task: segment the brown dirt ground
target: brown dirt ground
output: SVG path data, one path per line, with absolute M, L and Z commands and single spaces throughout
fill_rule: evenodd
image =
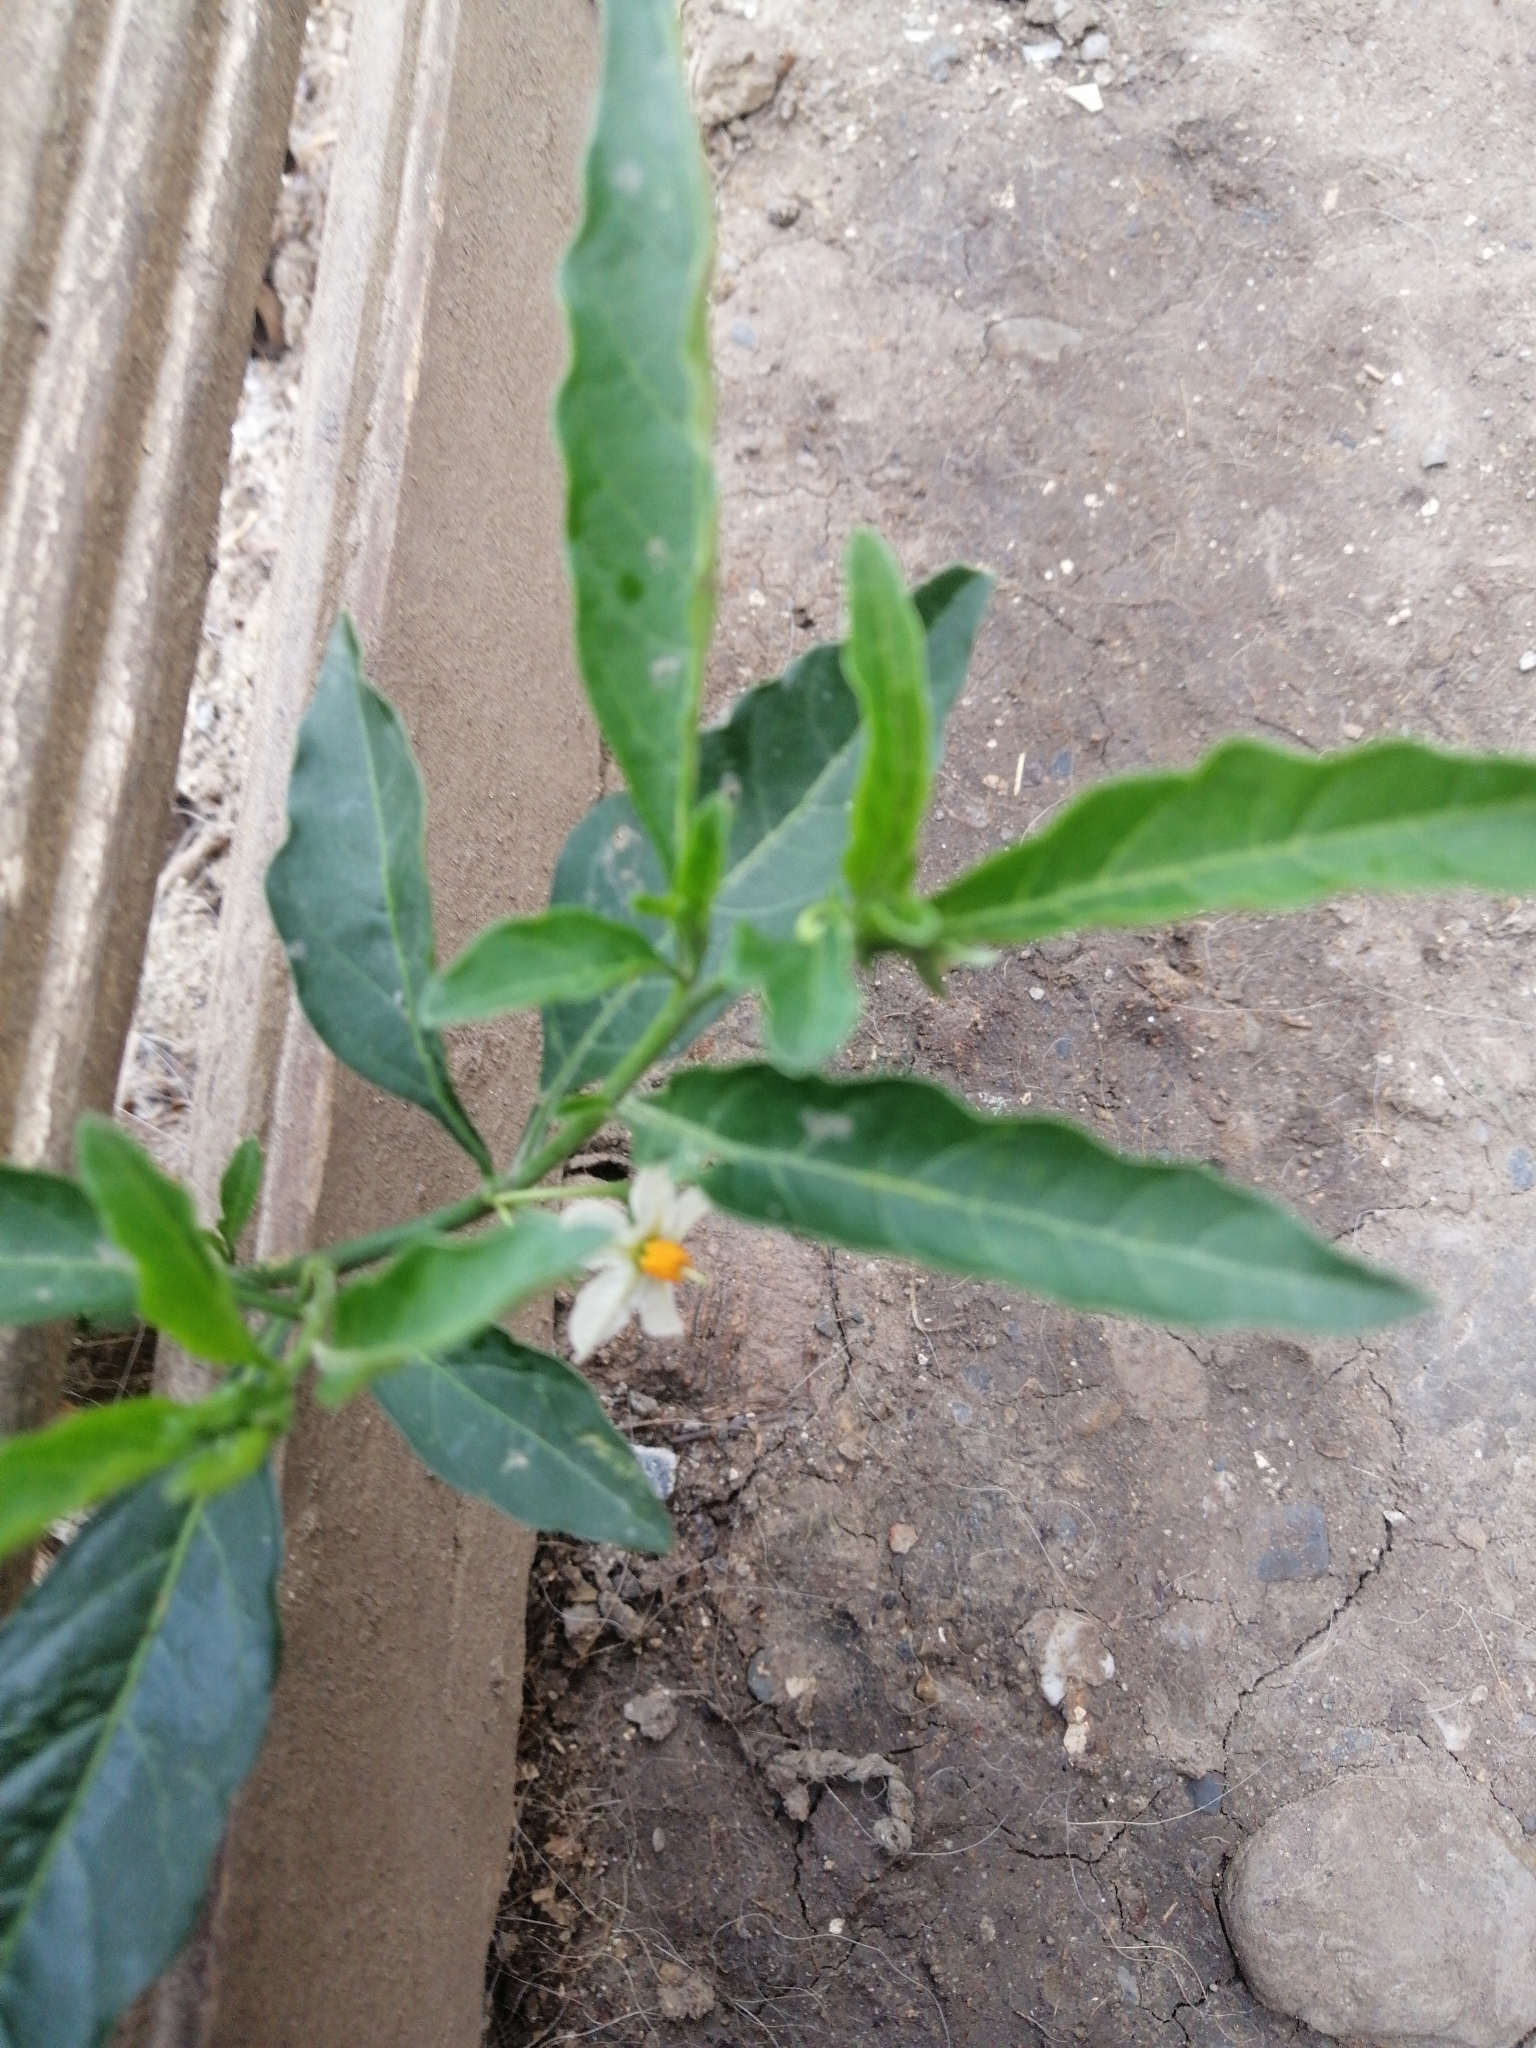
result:
M 551 1542 L 534 1578 L 521 1828 L 491 1974 L 490 2039 L 706 2043 L 1276 2043 L 1300 2032 L 1249 1997 L 1223 1934 L 1215 1888 L 1234 1843 L 1299 1790 L 1415 1750 L 1490 1787 L 1511 1842 L 1536 1854 L 1536 1513 L 1532 1510 L 1535 914 L 1513 903 L 1471 900 L 1346 904 L 1285 923 L 1242 918 L 1036 948 L 933 999 L 903 971 L 880 974 L 850 1068 L 930 1073 L 985 1105 L 1064 1110 L 1124 1147 L 1197 1156 L 1286 1197 L 1327 1232 L 1430 1283 L 1439 1311 L 1365 1344 L 1185 1340 L 714 1223 L 689 1337 L 675 1349 L 616 1345 L 596 1376 L 638 1439 L 679 1449 L 678 1551 L 658 1566 Z M 939 786 L 926 871 L 945 876 L 1105 773 L 1190 757 L 1233 729 L 1319 749 L 1402 728 L 1456 746 L 1536 747 L 1535 681 L 1517 663 L 1536 642 L 1536 9 L 1526 0 L 1104 6 L 1112 63 L 1097 115 L 1064 97 L 1085 71 L 1028 65 L 1020 7 L 850 1 L 777 13 L 763 0 L 757 26 L 797 53 L 776 103 L 714 139 L 723 250 L 715 318 L 725 522 L 715 704 L 838 624 L 838 556 L 855 522 L 879 524 L 914 577 L 958 556 L 1002 572 Z M 1035 1610 L 1061 1605 L 1094 1616 L 1117 1671 L 1090 1695 L 1087 1752 L 1070 1757 L 1020 1636 Z M 795 1821 L 765 1775 L 780 1751 L 805 1745 L 889 1757 L 916 1793 L 914 1850 L 893 1860 L 873 1842 L 879 1787 L 827 1786 Z M 652 1744 L 623 1719 L 624 1701 L 659 1685 L 677 1695 L 677 1728 Z M 1061 320 L 1081 337 L 1044 363 L 1001 321 Z M 577 1651 L 559 1615 L 598 1596 L 603 1629 Z M 751 1042 L 736 1018 L 715 1033 L 716 1057 Z

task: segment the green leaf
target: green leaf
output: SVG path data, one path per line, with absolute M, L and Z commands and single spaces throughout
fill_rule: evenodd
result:
M 133 1141 L 105 1117 L 84 1116 L 77 1127 L 76 1144 L 80 1174 L 115 1243 L 132 1258 L 138 1271 L 138 1297 L 141 1316 L 201 1359 L 220 1365 L 261 1361 L 262 1356 L 240 1313 L 226 1269 L 198 1225 L 190 1197 L 181 1185 L 165 1176 Z
M 481 932 L 456 961 L 426 985 L 420 1009 L 424 1022 L 447 1028 L 551 1003 L 589 1001 L 613 987 L 651 976 L 672 977 L 672 970 L 635 928 L 575 907 L 561 907 L 535 917 L 507 919 Z
M 599 1229 L 566 1226 L 547 1216 L 528 1212 L 511 1225 L 496 1224 L 477 1235 L 456 1238 L 430 1237 L 412 1246 L 377 1275 L 341 1290 L 336 1299 L 330 1340 L 316 1351 L 326 1375 L 344 1375 L 332 1388 L 350 1393 L 366 1374 L 423 1353 L 438 1354 L 468 1339 L 524 1298 L 549 1287 L 581 1266 L 586 1256 L 606 1240 Z
M 1536 761 L 1446 755 L 1409 741 L 1387 741 L 1316 760 L 1245 739 L 1224 743 L 1191 771 L 1127 776 L 1092 789 L 1042 831 L 990 859 L 935 895 L 947 937 L 1008 945 L 1094 925 L 1146 925 L 1224 910 L 1290 910 L 1341 890 L 1425 890 L 1471 885 L 1517 894 L 1536 889 Z
M 803 914 L 804 935 L 770 940 L 743 923 L 735 927 L 726 970 L 735 985 L 757 992 L 762 1006 L 765 1045 L 769 1058 L 782 1072 L 811 1073 L 836 1054 L 857 1026 L 862 1011 L 862 994 L 855 971 L 853 931 L 846 918 L 812 911 Z
M 669 880 L 676 867 L 691 810 L 697 762 L 696 724 L 712 610 L 717 499 L 710 449 L 713 414 L 706 327 L 714 195 L 683 73 L 675 0 L 612 0 L 604 9 L 604 56 L 597 120 L 586 163 L 585 218 L 560 275 L 572 338 L 572 363 L 556 409 L 568 475 L 567 552 L 575 586 L 577 647 L 588 694 Z
M 1425 1303 L 1408 1284 L 1347 1259 L 1278 1206 L 1197 1166 L 1135 1160 L 1117 1155 L 1067 1122 L 985 1118 L 932 1084 L 907 1078 L 851 1083 L 787 1079 L 765 1066 L 681 1072 L 659 1095 L 628 1098 L 622 1109 L 648 1160 L 667 1158 L 725 1211 L 848 1246 L 1000 1282 L 1083 1309 L 1114 1311 L 1188 1327 L 1274 1327 L 1314 1333 L 1351 1333 L 1412 1313 Z
M 38 1431 L 0 1440 L 0 1557 L 36 1540 L 53 1524 L 135 1484 L 231 1427 L 239 1407 L 221 1394 L 206 1402 L 187 1406 L 159 1398 L 132 1399 L 73 1413 Z
M 429 1111 L 487 1173 L 491 1157 L 456 1097 L 440 1036 L 421 1022 L 418 1005 L 434 964 L 433 911 L 425 857 L 425 800 L 420 774 L 399 714 L 365 679 L 360 644 L 350 618 L 342 613 L 333 628 L 313 702 L 302 724 L 288 795 L 289 836 L 267 871 L 267 896 L 306 1016 L 328 1049 L 363 1078 Z
M 85 1192 L 73 1181 L 0 1163 L 0 1326 L 30 1324 L 68 1317 L 87 1317 L 107 1323 L 130 1323 L 139 1313 L 134 1272 L 108 1240 L 99 1217 Z
M 701 734 L 700 787 L 706 794 L 727 786 L 737 797 L 726 869 L 715 903 L 710 972 L 722 965 L 733 925 L 746 921 L 767 937 L 788 938 L 803 910 L 819 903 L 839 886 L 860 747 L 858 706 L 841 673 L 839 649 L 831 644 L 816 647 L 792 664 L 781 680 L 758 685 L 739 700 L 726 723 Z M 582 905 L 659 941 L 664 927 L 629 908 L 636 895 L 665 893 L 667 882 L 626 795 L 604 798 L 576 827 L 559 859 L 552 900 Z M 559 1094 L 576 1089 L 607 1074 L 652 1023 L 668 993 L 661 985 L 644 983 L 615 991 L 592 1005 L 553 1005 L 544 1012 L 543 1085 Z M 986 574 L 953 566 L 911 593 L 925 630 L 936 737 L 962 685 L 992 581 Z M 671 1048 L 679 1052 L 709 1021 L 702 1017 Z
M 846 555 L 851 627 L 843 653 L 843 671 L 859 706 L 866 741 L 853 798 L 850 835 L 842 867 L 857 902 L 902 899 L 909 891 L 916 872 L 919 841 L 929 793 L 932 715 L 922 621 L 906 591 L 896 558 L 876 533 L 863 528 L 853 535 Z
M 459 1490 L 485 1499 L 530 1527 L 560 1531 L 579 1539 L 660 1553 L 672 1547 L 671 1523 L 624 1438 L 614 1429 L 588 1383 L 564 1361 L 516 1343 L 499 1329 L 487 1329 L 470 1343 L 439 1359 L 416 1359 L 375 1383 L 374 1397 L 429 1469 Z
M 265 1727 L 278 1647 L 275 1587 L 282 1545 L 277 1493 L 269 1470 L 212 1502 L 168 1502 L 163 1481 L 153 1478 L 96 1514 L 0 1631 L 0 2041 L 30 2048 L 96 2048 L 124 2008 L 172 1961 L 196 1921 L 231 1801 L 255 1759 Z
M 239 1240 L 254 1211 L 262 1181 L 264 1162 L 262 1147 L 257 1137 L 249 1136 L 238 1145 L 220 1181 L 221 1215 L 217 1231 L 230 1262 L 236 1258 Z

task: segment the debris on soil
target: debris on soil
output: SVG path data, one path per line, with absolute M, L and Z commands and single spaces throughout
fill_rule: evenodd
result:
M 838 1781 L 863 1786 L 877 1780 L 885 1784 L 888 1814 L 873 1823 L 870 1832 L 879 1846 L 892 1856 L 905 1855 L 911 1848 L 915 1803 L 902 1771 L 884 1757 L 873 1753 L 858 1758 L 833 1750 L 800 1749 L 782 1752 L 771 1760 L 766 1769 L 767 1780 L 780 1795 L 787 1816 L 802 1824 L 810 1818 L 810 1787 Z
M 661 1742 L 677 1728 L 678 1710 L 672 1695 L 662 1687 L 641 1695 L 635 1696 L 626 1701 L 623 1710 L 624 1716 L 647 1741 Z
M 716 1993 L 710 1981 L 700 1973 L 675 1962 L 667 1961 L 661 1964 L 657 1973 L 657 2001 L 661 2017 L 672 2022 L 707 2018 L 715 2009 Z
M 918 1530 L 911 1522 L 896 1522 L 891 1525 L 888 1534 L 888 1546 L 893 1555 L 904 1556 L 911 1552 L 918 1540 Z
M 690 82 L 702 126 L 713 129 L 742 120 L 770 105 L 796 61 L 794 51 L 766 17 L 752 22 L 726 16 L 716 21 L 696 48 L 690 66 Z

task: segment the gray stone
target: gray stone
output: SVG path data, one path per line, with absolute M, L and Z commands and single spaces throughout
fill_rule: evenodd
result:
M 1056 33 L 1066 45 L 1075 46 L 1100 25 L 1100 18 L 1097 8 L 1083 0 L 1077 0 L 1062 12 L 1058 12 L 1055 23 Z
M 1516 1192 L 1525 1193 L 1536 1187 L 1536 1165 L 1526 1148 L 1517 1148 L 1510 1154 L 1509 1165 L 1512 1186 Z
M 1285 1583 L 1319 1578 L 1328 1572 L 1330 1556 L 1327 1526 L 1322 1512 L 1315 1503 L 1291 1504 L 1261 1519 L 1256 1534 L 1257 1555 L 1253 1571 L 1261 1583 Z
M 998 319 L 987 329 L 988 352 L 1007 360 L 1024 359 L 1048 365 L 1058 364 L 1064 354 L 1080 346 L 1083 338 L 1079 330 L 1049 317 L 1026 316 Z
M 1240 1850 L 1227 1872 L 1221 1904 L 1227 1931 L 1247 1982 L 1264 2003 L 1325 2035 L 1448 2048 L 1512 2048 L 1536 2023 L 1536 1878 L 1495 1829 L 1493 1804 L 1458 1772 L 1423 1762 L 1386 1774 L 1353 1775 L 1277 1813 Z
M 625 1720 L 637 1728 L 642 1737 L 653 1742 L 663 1741 L 677 1727 L 678 1711 L 672 1695 L 663 1688 L 656 1688 L 642 1695 L 635 1696 L 626 1701 L 623 1710 Z
M 925 55 L 925 67 L 937 83 L 946 83 L 952 71 L 963 61 L 963 53 L 954 43 L 942 41 L 933 45 Z
M 1447 466 L 1449 458 L 1448 446 L 1443 437 L 1437 437 L 1427 445 L 1421 457 L 1421 468 L 1426 471 L 1441 467 Z
M 632 1446 L 635 1457 L 653 1491 L 664 1501 L 671 1498 L 675 1488 L 678 1463 L 678 1454 L 664 1446 L 645 1446 L 636 1444 Z
M 1108 60 L 1111 54 L 1110 38 L 1101 30 L 1094 30 L 1085 37 L 1078 54 L 1084 63 L 1100 64 Z
M 770 27 L 728 18 L 717 22 L 694 56 L 690 68 L 690 80 L 701 125 L 712 129 L 744 118 L 770 104 L 795 61 L 794 53 Z

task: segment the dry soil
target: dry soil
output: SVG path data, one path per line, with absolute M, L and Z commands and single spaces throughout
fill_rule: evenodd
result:
M 1123 1147 L 1203 1158 L 1292 1202 L 1323 1231 L 1428 1283 L 1438 1309 L 1371 1342 L 1315 1345 L 1152 1332 L 715 1224 L 685 1342 L 615 1345 L 595 1374 L 635 1440 L 679 1450 L 678 1551 L 658 1566 L 550 1543 L 535 1573 L 521 1829 L 490 1980 L 492 2040 L 730 2043 L 1271 2043 L 1298 2037 L 1243 1987 L 1217 1909 L 1220 1873 L 1239 1840 L 1298 1792 L 1411 1755 L 1487 1788 L 1512 1846 L 1536 1849 L 1536 1516 L 1533 1512 L 1536 912 L 1502 900 L 1352 901 L 1288 922 L 1237 917 L 1018 952 L 935 1000 L 902 970 L 881 972 L 849 1068 L 934 1075 L 987 1107 L 1061 1110 Z M 1000 572 L 969 687 L 954 715 L 924 865 L 937 881 L 1111 772 L 1188 759 L 1231 730 L 1317 751 L 1404 729 L 1450 746 L 1536 746 L 1536 413 L 1536 9 L 1526 0 L 1105 4 L 1101 112 L 1072 99 L 1092 66 L 1031 63 L 1020 5 L 761 4 L 692 9 L 694 45 L 752 30 L 773 71 L 794 51 L 775 99 L 714 135 L 722 245 L 714 313 L 725 524 L 713 706 L 838 626 L 838 557 L 855 523 L 877 523 L 915 577 L 958 557 Z M 768 1775 L 781 1752 L 806 1747 L 889 1759 L 916 1797 L 912 1852 L 879 1847 L 882 1781 L 811 1786 L 797 1820 Z M 1027 1624 L 1051 1608 L 1088 1614 L 1115 1675 L 1077 1695 L 1079 1736 L 1040 1692 Z M 651 1741 L 622 1709 L 657 1687 L 674 1695 L 676 1727 Z M 710 1050 L 745 1050 L 751 1024 L 729 1019 Z

